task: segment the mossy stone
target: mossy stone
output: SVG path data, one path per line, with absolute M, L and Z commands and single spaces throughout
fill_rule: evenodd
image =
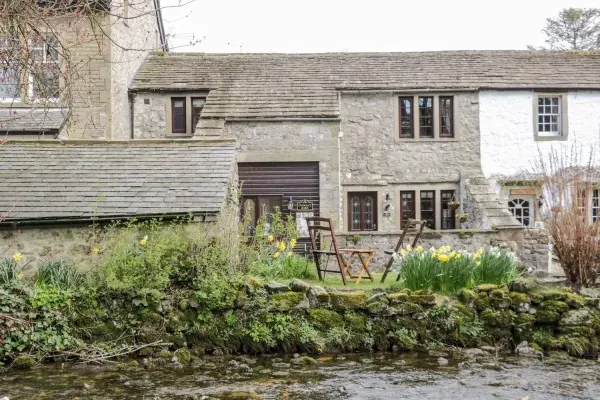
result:
M 425 310 L 421 305 L 413 303 L 404 303 L 393 306 L 390 306 L 384 313 L 389 316 L 398 315 L 404 316 L 405 315 L 411 315 L 417 313 L 421 313 Z
M 491 292 L 491 291 L 499 288 L 499 286 L 498 285 L 490 284 L 482 284 L 475 287 L 475 292 Z
M 318 330 L 325 331 L 330 330 L 330 329 L 343 326 L 344 322 L 342 316 L 336 312 L 330 310 L 322 309 L 309 309 L 309 319 L 312 325 L 316 327 Z
M 188 349 L 186 348 L 180 348 L 174 352 L 174 356 L 176 357 L 178 362 L 182 364 L 188 364 L 191 360 L 191 355 Z
M 486 325 L 494 327 L 509 328 L 512 324 L 514 317 L 514 313 L 509 310 L 496 310 L 489 308 L 484 310 L 480 314 L 480 318 Z
M 458 295 L 458 298 L 460 302 L 466 305 L 472 305 L 477 297 L 475 292 L 472 290 L 468 289 L 464 288 L 466 289 L 462 289 Z
M 158 352 L 157 358 L 166 360 L 170 360 L 171 359 L 173 354 L 169 351 L 165 350 Z
M 171 333 L 179 331 L 185 331 L 190 327 L 185 314 L 180 312 L 173 312 L 168 315 L 166 325 L 166 330 Z
M 311 307 L 328 306 L 330 301 L 330 296 L 328 292 L 324 288 L 320 286 L 312 286 L 307 293 L 308 300 Z
M 355 292 L 333 292 L 329 293 L 330 295 L 331 304 L 334 310 L 343 311 L 355 309 L 358 310 L 363 310 L 367 308 L 367 302 L 366 304 L 367 297 L 365 291 L 357 291 Z
M 479 311 L 483 311 L 491 306 L 489 296 L 487 292 L 479 292 L 476 297 L 474 303 L 475 308 Z
M 372 302 L 368 303 L 367 308 L 368 312 L 372 314 L 380 314 L 387 310 L 388 306 L 387 302 L 381 301 L 375 301 L 377 302 Z
M 365 316 L 354 312 L 349 312 L 344 315 L 345 326 L 355 333 L 364 332 L 368 330 L 367 326 L 369 321 Z
M 183 311 L 187 310 L 189 307 L 189 303 L 187 299 L 181 299 L 178 305 L 179 309 Z
M 427 295 L 433 295 L 434 293 L 433 291 L 424 289 L 420 289 L 422 290 L 417 290 L 412 293 L 414 295 L 420 296 Z
M 248 293 L 249 294 L 254 294 L 257 290 L 262 289 L 265 287 L 266 283 L 262 280 L 255 277 L 250 276 L 246 278 L 245 282 L 245 286 Z
M 575 335 L 585 337 L 591 337 L 595 336 L 595 330 L 590 326 L 559 326 L 557 329 L 559 333 L 569 335 Z
M 560 321 L 560 326 L 586 326 L 584 325 L 591 326 L 592 324 L 592 317 L 589 311 L 585 309 L 574 309 L 576 310 L 571 310 L 566 313 Z
M 505 309 L 510 307 L 512 305 L 512 301 L 510 297 L 507 289 L 502 288 L 500 289 L 495 289 L 489 292 L 490 303 L 492 307 Z
M 561 301 L 557 300 L 548 300 L 543 302 L 539 309 L 544 310 L 550 311 L 554 311 L 560 313 L 561 313 L 565 312 L 569 310 L 569 307 L 566 302 Z
M 573 293 L 566 293 L 566 300 L 567 305 L 572 308 L 577 309 L 584 307 L 586 303 L 584 297 Z
M 514 306 L 518 306 L 522 304 L 531 304 L 531 300 L 527 294 L 513 291 L 509 293 L 509 296 Z
M 394 305 L 402 303 L 408 301 L 409 297 L 409 294 L 405 292 L 399 292 L 395 293 L 391 293 L 387 294 L 387 297 L 390 302 L 390 304 Z
M 269 298 L 269 310 L 274 311 L 278 311 L 283 312 L 293 310 L 308 309 L 309 305 L 308 300 L 306 296 L 303 292 L 298 292 L 288 291 L 288 292 L 272 294 Z
M 135 360 L 133 360 L 128 362 L 118 363 L 115 368 L 119 371 L 130 371 L 135 370 L 139 368 L 139 363 Z
M 566 300 L 567 295 L 568 291 L 566 291 L 563 289 L 546 289 L 537 292 L 544 300 L 545 301 L 551 300 L 556 301 L 562 301 Z
M 536 320 L 536 323 L 541 324 L 553 324 L 559 321 L 560 319 L 560 313 L 557 312 L 552 310 L 538 309 L 534 315 Z
M 32 357 L 28 355 L 19 355 L 12 361 L 11 366 L 12 368 L 22 370 L 28 370 L 34 367 L 36 363 L 33 357 Z
M 412 294 L 414 295 L 409 295 L 408 302 L 417 304 L 423 306 L 432 306 L 436 305 L 436 300 L 435 295 L 431 294 Z

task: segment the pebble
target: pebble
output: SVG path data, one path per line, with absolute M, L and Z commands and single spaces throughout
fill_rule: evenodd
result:
M 444 366 L 442 365 L 448 365 L 449 361 L 445 358 L 443 357 L 439 357 L 437 360 L 438 365 Z
M 394 365 L 399 366 L 403 366 L 407 364 L 408 363 L 404 360 L 400 360 L 394 363 L 396 364 Z
M 272 376 L 279 377 L 286 377 L 290 375 L 290 372 L 286 371 L 274 371 L 273 373 L 272 371 Z
M 340 386 L 338 389 L 338 391 L 342 394 L 343 394 L 347 393 L 347 389 L 343 386 Z
M 92 389 L 92 385 L 88 384 L 89 383 L 84 383 L 83 385 L 85 390 L 90 390 Z

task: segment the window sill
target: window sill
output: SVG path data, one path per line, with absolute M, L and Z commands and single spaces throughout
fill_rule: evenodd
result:
M 549 136 L 539 135 L 535 135 L 535 141 L 566 141 L 568 140 L 568 136 L 564 135 L 558 136 Z
M 186 133 L 171 133 L 167 135 L 166 134 L 166 138 L 175 138 L 173 139 L 182 138 L 191 138 L 195 135 L 187 133 Z
M 411 138 L 402 138 L 396 137 L 395 139 L 395 143 L 423 143 L 450 142 L 457 142 L 460 141 L 456 138 L 423 138 L 419 139 Z

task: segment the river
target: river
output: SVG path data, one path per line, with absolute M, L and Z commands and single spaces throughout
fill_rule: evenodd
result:
M 237 357 L 206 357 L 185 367 L 175 364 L 121 371 L 112 366 L 87 366 L 79 364 L 47 364 L 28 371 L 0 371 L 0 398 L 7 395 L 10 400 L 74 399 L 99 400 L 145 399 L 149 400 L 178 399 L 185 400 L 208 399 L 434 399 L 520 399 L 540 400 L 561 399 L 600 399 L 600 363 L 589 360 L 547 358 L 543 360 L 529 359 L 484 357 L 465 362 L 447 355 L 448 364 L 444 365 L 446 358 L 439 360 L 440 354 L 375 354 L 327 355 L 316 359 L 316 364 L 310 359 L 277 356 Z

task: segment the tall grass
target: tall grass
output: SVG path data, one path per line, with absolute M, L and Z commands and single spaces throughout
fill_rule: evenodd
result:
M 17 263 L 13 259 L 7 258 L 2 258 L 0 261 L 0 286 L 8 286 L 12 283 L 18 279 L 18 275 L 20 271 Z
M 485 283 L 501 285 L 513 281 L 519 274 L 514 255 L 506 250 L 494 248 L 486 250 L 481 249 L 473 254 L 466 252 L 455 252 L 446 245 L 437 250 L 423 251 L 420 247 L 416 250 L 409 249 L 403 249 L 396 259 L 395 268 L 400 270 L 401 283 L 403 287 L 413 290 L 430 290 L 441 293 L 454 294 L 465 288 L 471 288 L 477 285 Z

